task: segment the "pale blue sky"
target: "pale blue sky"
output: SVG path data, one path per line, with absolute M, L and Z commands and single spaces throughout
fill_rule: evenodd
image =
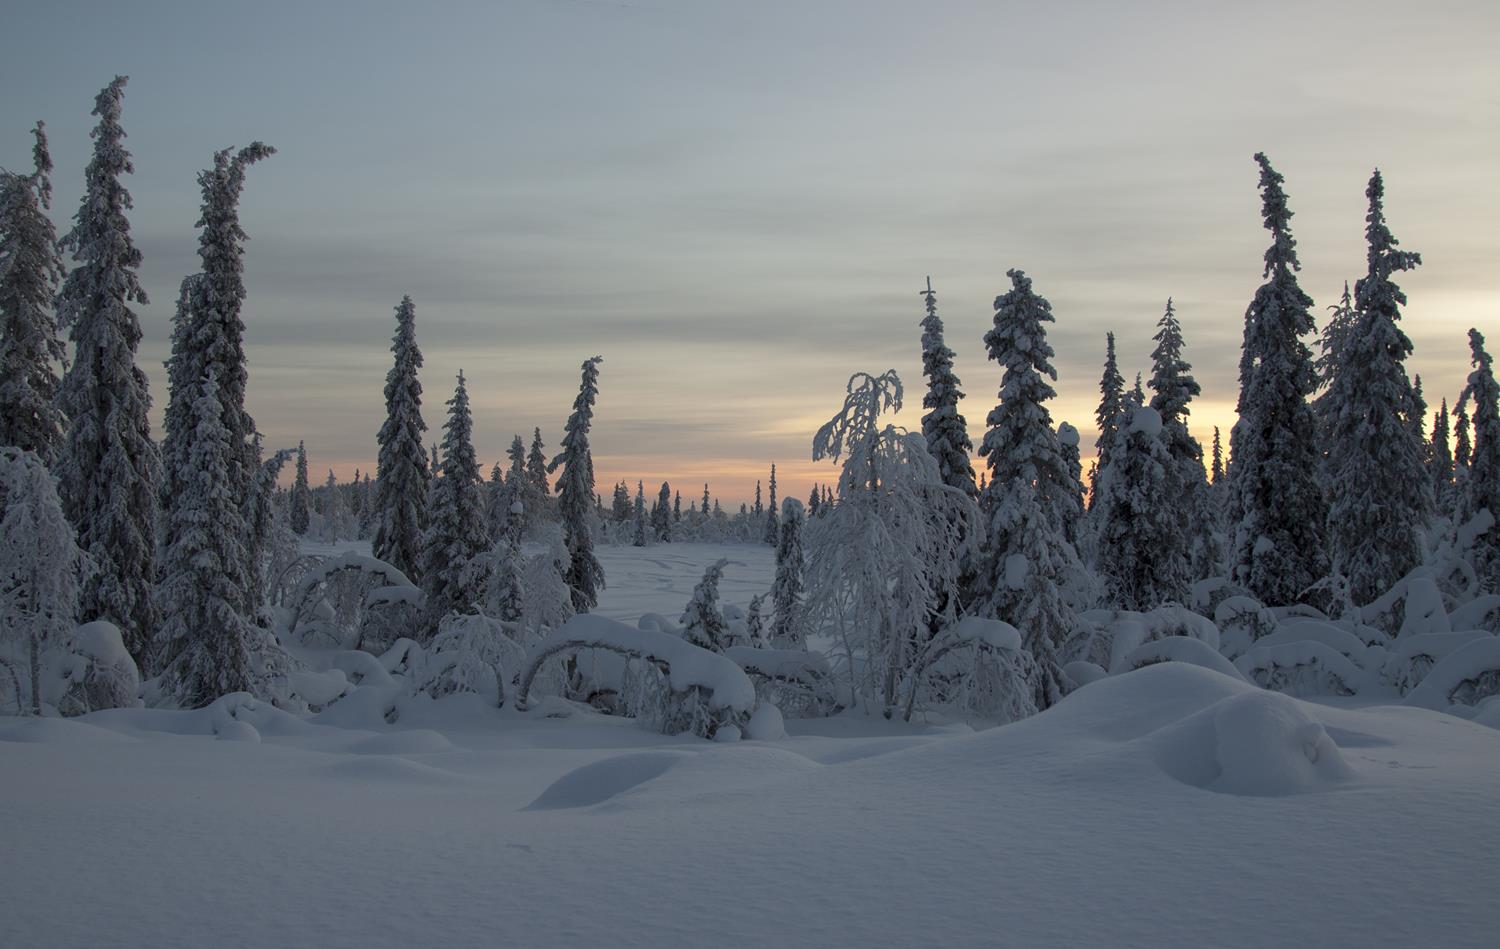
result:
M 32 120 L 47 120 L 57 164 L 55 214 L 61 230 L 77 206 L 93 96 L 116 72 L 130 74 L 124 118 L 136 162 L 134 234 L 145 256 L 144 363 L 160 410 L 174 287 L 195 266 L 196 174 L 218 148 L 264 139 L 281 153 L 252 170 L 245 194 L 251 410 L 272 447 L 306 439 L 314 471 L 372 466 L 394 306 L 405 292 L 415 297 L 432 428 L 461 366 L 471 382 L 478 450 L 486 465 L 535 424 L 555 448 L 585 356 L 605 354 L 594 442 L 601 486 L 623 476 L 741 499 L 772 460 L 798 495 L 833 470 L 807 461 L 812 430 L 837 408 L 849 372 L 897 368 L 908 386 L 908 424 L 920 416 L 919 287 L 931 273 L 968 397 L 963 404 L 977 442 L 1000 379 L 980 344 L 1009 267 L 1025 268 L 1055 307 L 1060 396 L 1053 414 L 1089 429 L 1105 329 L 1119 334 L 1123 369 L 1146 368 L 1154 322 L 1173 295 L 1204 390 L 1194 427 L 1229 424 L 1241 322 L 1264 250 L 1252 153 L 1263 148 L 1287 179 L 1308 290 L 1323 309 L 1363 268 L 1364 183 L 1377 163 L 1386 174 L 1390 225 L 1428 263 L 1402 281 L 1411 298 L 1406 325 L 1431 401 L 1456 394 L 1466 369 L 1465 328 L 1495 329 L 1500 307 L 1500 190 L 1493 184 L 1500 137 L 1500 17 L 1493 4 L 1248 4 L 754 3 L 534 0 L 493 4 L 48 3 L 7 11 L 8 52 L 0 61 L 0 165 L 25 167 Z

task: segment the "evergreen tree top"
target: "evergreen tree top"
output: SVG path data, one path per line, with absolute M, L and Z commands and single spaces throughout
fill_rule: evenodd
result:
M 1283 189 L 1284 177 L 1273 169 L 1266 155 L 1258 151 L 1253 157 L 1261 169 L 1259 186 L 1262 193 L 1262 214 L 1265 228 L 1273 234 L 1273 242 L 1264 255 L 1265 266 L 1262 276 L 1271 276 L 1274 269 L 1301 270 L 1296 251 L 1296 242 L 1291 233 L 1290 222 L 1293 214 L 1288 206 L 1287 196 Z
M 1168 298 L 1164 315 L 1158 323 L 1159 329 L 1154 338 L 1158 344 L 1152 355 L 1154 372 L 1149 387 L 1155 392 L 1149 404 L 1169 423 L 1181 423 L 1189 411 L 1187 407 L 1190 400 L 1201 393 L 1201 388 L 1190 373 L 1191 365 L 1182 358 L 1183 342 L 1180 325 L 1175 314 L 1172 299 Z
M 562 449 L 549 463 L 547 471 L 555 471 L 575 451 L 588 451 L 587 436 L 591 426 L 592 412 L 598 396 L 599 365 L 603 359 L 602 355 L 597 355 L 584 361 L 581 366 L 581 382 L 579 394 L 575 399 L 573 411 L 568 420 L 561 445 Z M 587 482 L 592 483 L 591 474 Z

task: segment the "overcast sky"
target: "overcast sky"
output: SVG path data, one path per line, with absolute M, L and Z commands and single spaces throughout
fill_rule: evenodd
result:
M 48 3 L 9 9 L 0 75 L 0 166 L 27 168 L 32 121 L 47 120 L 56 166 L 54 216 L 63 231 L 77 208 L 95 93 L 118 72 L 130 75 L 123 118 L 135 159 L 133 233 L 145 256 L 142 359 L 160 416 L 175 286 L 196 267 L 197 173 L 218 149 L 263 139 L 280 153 L 251 170 L 244 197 L 250 408 L 271 448 L 306 440 L 314 475 L 373 468 L 394 307 L 405 292 L 415 299 L 433 441 L 460 367 L 470 382 L 477 450 L 486 467 L 533 425 L 555 449 L 587 356 L 605 355 L 593 440 L 601 491 L 616 479 L 670 480 L 692 499 L 705 481 L 736 507 L 773 460 L 797 497 L 835 470 L 809 461 L 811 433 L 838 408 L 849 373 L 896 368 L 908 387 L 906 425 L 920 419 L 919 289 L 931 274 L 968 399 L 962 404 L 977 444 L 1000 381 L 981 344 L 1010 267 L 1025 269 L 1054 307 L 1059 394 L 1052 413 L 1090 433 L 1105 330 L 1117 332 L 1123 371 L 1148 370 L 1154 323 L 1173 296 L 1204 397 L 1192 407 L 1195 434 L 1231 424 L 1239 339 L 1265 247 L 1252 153 L 1264 149 L 1287 181 L 1306 289 L 1322 309 L 1364 271 L 1364 188 L 1373 166 L 1385 172 L 1390 227 L 1426 264 L 1400 281 L 1411 299 L 1404 318 L 1430 402 L 1457 394 L 1467 369 L 1466 328 L 1496 329 L 1500 308 L 1500 19 L 1499 4 L 779 2 L 532 0 L 501 3 Z

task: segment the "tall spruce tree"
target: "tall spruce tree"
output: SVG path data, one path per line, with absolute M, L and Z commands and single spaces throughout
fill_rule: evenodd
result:
M 1311 352 L 1302 338 L 1315 330 L 1311 299 L 1299 286 L 1297 273 L 1300 269 L 1282 177 L 1262 153 L 1257 153 L 1264 225 L 1273 238 L 1264 256 L 1263 282 L 1246 312 L 1240 372 L 1239 419 L 1231 431 L 1233 546 L 1230 555 L 1234 577 L 1262 601 L 1274 604 L 1293 603 L 1328 571 L 1322 530 L 1326 519 L 1323 494 L 1317 477 L 1319 456 L 1316 418 L 1307 400 L 1317 384 Z
M 1187 537 L 1180 519 L 1172 513 L 1181 505 L 1175 465 L 1160 413 L 1150 406 L 1135 407 L 1122 423 L 1112 461 L 1102 474 L 1100 488 L 1104 518 L 1100 535 L 1098 569 L 1105 582 L 1111 607 L 1147 611 L 1170 601 L 1181 602 L 1186 598 L 1188 580 Z
M 544 453 L 544 447 L 539 427 L 534 427 L 534 435 L 527 458 L 526 467 L 527 474 L 535 489 L 536 493 L 535 497 L 542 500 L 548 498 L 551 492 L 548 477 L 549 470 Z
M 85 191 L 71 231 L 59 243 L 77 264 L 63 283 L 57 306 L 59 322 L 69 328 L 75 356 L 61 384 L 57 403 L 70 421 L 56 467 L 63 507 L 95 569 L 93 581 L 83 586 L 79 617 L 85 621 L 103 619 L 116 625 L 131 656 L 144 669 L 149 661 L 149 640 L 159 621 L 154 598 L 157 550 L 157 500 L 162 478 L 160 454 L 149 430 L 151 400 L 147 376 L 134 362 L 142 336 L 139 321 L 129 304 L 149 302 L 137 276 L 143 257 L 133 243 L 127 213 L 133 202 L 120 177 L 134 172 L 120 122 L 125 76 L 118 76 L 97 95 L 93 112 L 100 120 L 93 132 L 94 150 L 85 172 Z
M 1460 399 L 1454 410 L 1454 497 L 1452 511 L 1457 517 L 1461 512 L 1461 503 L 1465 494 L 1472 454 L 1472 447 L 1470 437 L 1470 421 L 1463 400 Z
M 1200 534 L 1200 527 L 1208 521 L 1205 474 L 1201 446 L 1186 427 L 1190 401 L 1202 392 L 1182 354 L 1185 341 L 1170 297 L 1154 338 L 1158 345 L 1152 353 L 1153 371 L 1149 386 L 1153 393 L 1149 405 L 1161 418 L 1161 438 L 1171 459 L 1167 473 L 1167 496 L 1176 500 L 1160 510 L 1157 516 L 1169 521 L 1172 545 L 1157 554 L 1164 560 L 1171 560 L 1170 576 L 1187 578 L 1205 576 L 1212 572 L 1212 552 Z M 1171 599 L 1184 599 L 1186 592 L 1185 582 L 1178 590 L 1175 579 L 1168 590 Z
M 671 525 L 672 521 L 671 492 L 669 484 L 664 481 L 661 486 L 656 503 L 652 510 L 652 527 L 656 541 L 660 543 L 667 543 L 671 541 Z
M 779 526 L 777 512 L 777 484 L 776 467 L 774 462 L 771 467 L 769 479 L 769 500 L 762 538 L 763 542 L 769 545 L 776 546 L 779 541 Z M 705 505 L 707 500 L 707 486 L 705 486 Z
M 638 481 L 637 491 L 634 499 L 633 510 L 634 525 L 633 546 L 644 548 L 647 544 L 647 519 L 643 481 Z
M 52 222 L 45 211 L 50 208 L 52 164 L 42 121 L 34 126 L 33 173 L 22 175 L 0 171 L 0 444 L 34 452 L 46 466 L 53 466 L 63 439 L 65 419 L 56 404 L 60 385 L 58 367 L 67 358 L 52 306 L 64 268 Z
M 1037 708 L 1047 708 L 1061 697 L 1061 680 L 1056 651 L 1073 626 L 1073 617 L 1060 592 L 1059 579 L 1077 557 L 1055 515 L 1058 497 L 1079 494 L 1044 404 L 1057 394 L 1047 380 L 1057 378 L 1044 324 L 1056 321 L 1047 300 L 1034 292 L 1031 280 L 1020 269 L 1007 271 L 1013 287 L 995 301 L 994 326 L 983 337 L 990 357 L 1004 367 L 997 407 L 987 415 L 988 429 L 979 452 L 989 463 L 989 506 L 985 554 L 978 569 L 977 604 L 981 614 L 1008 621 L 1022 632 L 1024 645 L 1037 664 L 1032 688 Z
M 376 528 L 371 550 L 376 558 L 391 564 L 414 579 L 420 579 L 422 560 L 422 539 L 428 523 L 427 501 L 430 481 L 427 452 L 423 448 L 423 435 L 427 429 L 421 415 L 422 387 L 417 374 L 424 361 L 415 339 L 415 306 L 410 296 L 405 296 L 396 308 L 397 327 L 391 349 L 395 359 L 384 388 L 387 416 L 379 432 L 376 489 Z
M 1106 353 L 1104 367 L 1099 386 L 1101 397 L 1095 416 L 1100 435 L 1096 442 L 1097 470 L 1102 471 L 1108 464 L 1115 434 L 1119 428 L 1121 414 L 1125 408 L 1125 380 L 1118 368 L 1115 336 L 1114 332 L 1106 332 Z
M 422 583 L 425 596 L 429 635 L 435 634 L 442 619 L 451 613 L 475 612 L 484 599 L 488 579 L 490 542 L 485 529 L 481 477 L 472 441 L 472 419 L 465 378 L 460 370 L 454 395 L 447 403 L 449 409 L 442 446 L 440 475 L 433 484 L 428 528 L 424 537 Z
M 806 519 L 802 504 L 796 498 L 786 498 L 782 503 L 780 531 L 776 553 L 776 565 L 772 591 L 774 615 L 770 633 L 772 645 L 778 648 L 804 648 L 805 634 L 802 625 L 805 563 L 802 542 L 802 534 Z
M 308 464 L 304 441 L 300 441 L 296 453 L 295 477 L 290 500 L 290 526 L 294 533 L 303 536 L 307 534 L 310 526 L 310 492 Z
M 929 411 L 921 418 L 922 431 L 930 452 L 937 462 L 945 484 L 963 491 L 972 500 L 978 493 L 970 457 L 973 447 L 964 417 L 957 406 L 964 395 L 960 388 L 960 381 L 953 370 L 954 352 L 945 344 L 943 323 L 937 312 L 936 297 L 929 276 L 927 288 L 919 293 L 924 299 L 926 314 L 920 323 L 923 330 L 921 339 L 923 371 L 929 385 L 921 403 Z
M 555 485 L 566 547 L 570 557 L 566 580 L 575 612 L 587 613 L 597 605 L 599 592 L 606 586 L 603 570 L 593 552 L 593 542 L 589 524 L 590 509 L 594 500 L 594 469 L 588 437 L 598 393 L 599 366 L 603 356 L 595 356 L 582 363 L 580 390 L 565 428 L 561 451 L 547 466 L 548 473 L 563 469 Z
M 1494 515 L 1500 512 L 1500 389 L 1494 376 L 1492 360 L 1484 347 L 1484 337 L 1478 330 L 1470 328 L 1469 337 L 1473 366 L 1460 400 L 1473 403 L 1473 448 L 1460 509 L 1460 518 L 1466 520 L 1482 509 Z M 1486 590 L 1492 592 L 1500 587 L 1500 527 L 1492 526 L 1476 542 L 1475 560 Z
M 257 141 L 235 154 L 227 149 L 215 153 L 213 166 L 198 175 L 202 198 L 199 253 L 203 270 L 183 280 L 168 367 L 170 391 L 163 446 L 165 553 L 159 597 L 165 620 L 160 648 L 169 693 L 178 702 L 196 705 L 238 690 L 260 691 L 289 667 L 286 654 L 264 622 L 264 534 L 258 530 L 263 487 L 259 437 L 244 404 L 248 379 L 241 308 L 246 294 L 243 276 L 244 243 L 249 239 L 239 222 L 239 203 L 248 167 L 276 151 Z M 212 564 L 214 579 L 206 579 L 205 564 Z M 204 417 L 217 411 L 217 425 Z M 218 536 L 205 541 L 205 530 Z
M 1431 440 L 1427 456 L 1433 484 L 1434 497 L 1437 513 L 1442 516 L 1451 516 L 1454 508 L 1454 461 L 1449 439 L 1449 413 L 1446 398 L 1442 398 L 1439 409 L 1434 413 Z
M 276 150 L 257 141 L 237 152 L 226 149 L 215 153 L 213 167 L 200 172 L 198 180 L 202 194 L 199 249 L 202 271 L 184 280 L 168 369 L 169 383 L 196 394 L 199 381 L 212 374 L 231 450 L 224 464 L 228 488 L 241 514 L 240 524 L 252 520 L 261 463 L 254 422 L 245 407 L 248 372 L 241 312 L 246 293 L 243 275 L 246 234 L 239 222 L 239 204 L 248 167 L 274 154 Z M 168 401 L 163 445 L 165 505 L 169 507 L 198 473 L 193 470 L 194 413 L 200 396 L 194 402 L 175 406 Z M 246 562 L 236 575 L 247 579 L 236 605 L 253 625 L 261 610 L 262 553 L 253 532 L 246 532 L 241 550 Z M 169 549 L 175 540 L 169 532 L 164 542 Z
M 1329 535 L 1335 569 L 1347 580 L 1349 594 L 1357 605 L 1374 601 L 1421 561 L 1420 531 L 1433 505 L 1422 450 L 1409 421 L 1415 412 L 1412 388 L 1403 363 L 1413 346 L 1398 324 L 1405 296 L 1392 279 L 1394 274 L 1420 265 L 1419 254 L 1400 250 L 1383 217 L 1383 181 L 1377 169 L 1368 186 L 1369 211 L 1367 217 L 1368 271 L 1354 287 L 1358 322 L 1336 363 L 1329 392 L 1329 452 L 1331 461 Z

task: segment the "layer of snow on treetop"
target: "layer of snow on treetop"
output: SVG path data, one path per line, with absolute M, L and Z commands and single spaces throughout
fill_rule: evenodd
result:
M 485 707 L 469 694 L 410 704 L 394 727 L 374 707 L 301 719 L 242 695 L 194 712 L 117 708 L 72 719 L 0 719 L 7 857 L 0 866 L 9 940 L 23 946 L 110 945 L 330 946 L 473 945 L 676 947 L 763 944 L 869 947 L 1032 945 L 1191 946 L 1489 946 L 1496 922 L 1489 857 L 1500 844 L 1500 732 L 1416 708 L 1330 708 L 1275 694 L 1186 663 L 1167 662 L 1097 681 L 1026 721 L 977 733 L 853 714 L 788 724 L 788 739 L 727 745 L 662 736 L 576 708 L 564 719 Z M 1371 868 L 1392 868 L 1417 885 L 1371 888 Z M 871 883 L 879 867 L 900 868 L 899 888 Z M 694 892 L 735 894 L 733 899 L 662 898 Z M 1171 912 L 1142 911 L 1170 893 Z

